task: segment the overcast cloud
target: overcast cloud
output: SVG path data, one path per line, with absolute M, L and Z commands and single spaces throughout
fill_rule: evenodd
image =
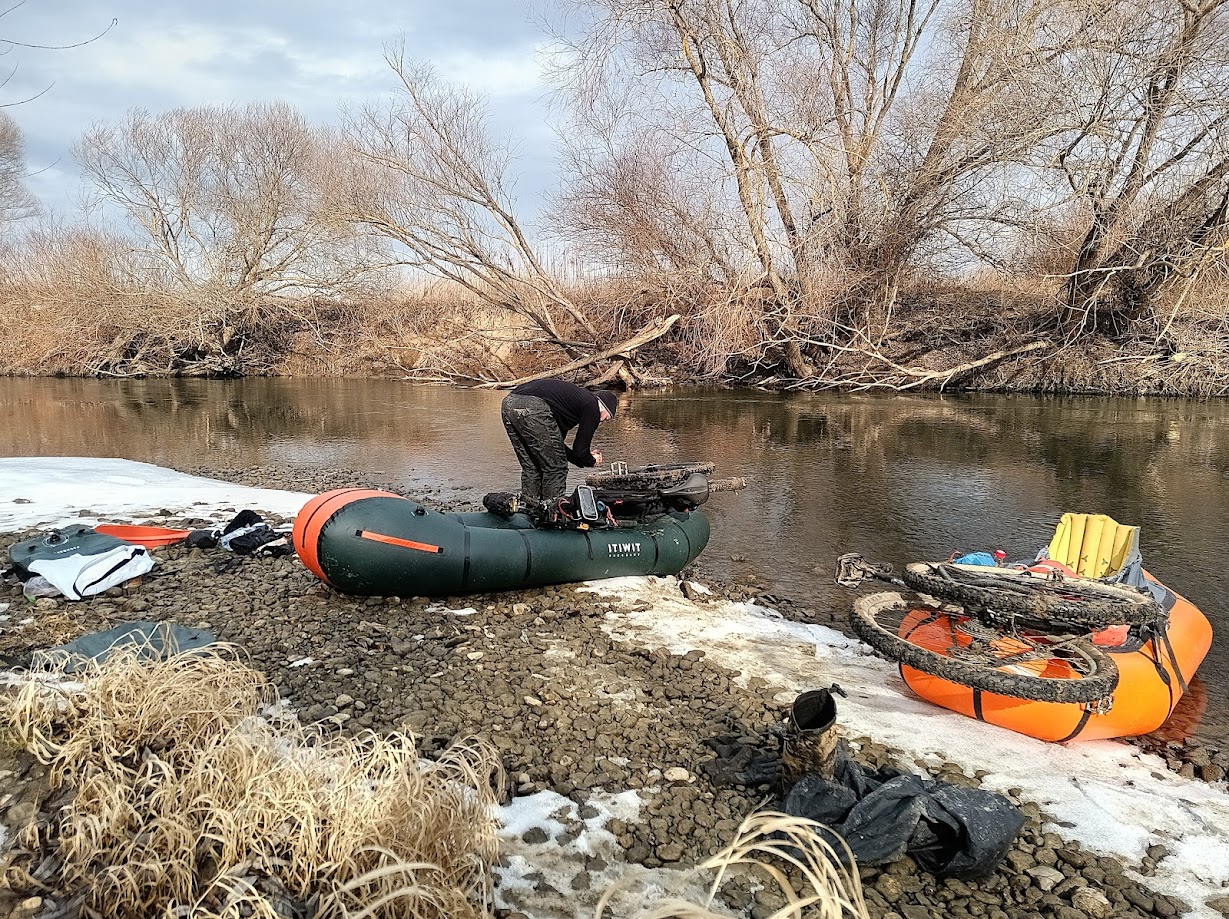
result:
M 134 106 L 157 112 L 181 106 L 285 100 L 315 122 L 336 122 L 340 105 L 375 98 L 394 89 L 394 78 L 383 58 L 384 45 L 404 37 L 408 56 L 430 60 L 447 79 L 466 83 L 488 95 L 496 130 L 519 137 L 518 195 L 529 214 L 535 211 L 553 176 L 553 134 L 547 126 L 539 52 L 546 38 L 529 18 L 524 4 L 513 0 L 349 0 L 348 5 L 312 0 L 168 0 L 28 0 L 0 17 L 0 39 L 34 45 L 71 45 L 110 31 L 88 44 L 63 50 L 0 45 L 6 83 L 0 90 L 0 100 L 20 125 L 26 138 L 31 187 L 47 208 L 65 217 L 76 214 L 83 186 L 70 152 L 73 143 L 92 122 L 113 122 Z

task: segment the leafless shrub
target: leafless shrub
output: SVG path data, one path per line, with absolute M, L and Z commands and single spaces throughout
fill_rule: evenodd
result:
M 123 213 L 140 236 L 124 255 L 120 271 L 135 293 L 172 304 L 184 321 L 175 326 L 152 326 L 168 337 L 157 359 L 131 354 L 116 368 L 118 372 L 181 371 L 222 374 L 267 371 L 292 334 L 315 323 L 314 306 L 323 300 L 337 300 L 368 290 L 364 283 L 379 260 L 333 211 L 323 206 L 323 189 L 329 184 L 332 167 L 329 152 L 320 134 L 288 106 L 274 102 L 237 109 L 214 107 L 178 109 L 158 115 L 135 109 L 120 123 L 92 127 L 75 145 L 75 155 L 103 201 Z

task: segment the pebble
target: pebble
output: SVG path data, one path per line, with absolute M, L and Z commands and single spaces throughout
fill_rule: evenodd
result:
M 1044 864 L 1036 867 L 1025 869 L 1025 874 L 1032 878 L 1036 887 L 1045 892 L 1051 891 L 1066 878 L 1061 872 Z

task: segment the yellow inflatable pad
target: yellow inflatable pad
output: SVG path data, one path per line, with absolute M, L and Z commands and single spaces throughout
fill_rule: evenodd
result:
M 1133 549 L 1138 546 L 1139 527 L 1120 524 L 1107 515 L 1078 514 L 1069 512 L 1063 514 L 1048 549 L 1049 557 L 1066 565 L 1083 577 L 1100 578 L 1114 574 L 1123 566 Z

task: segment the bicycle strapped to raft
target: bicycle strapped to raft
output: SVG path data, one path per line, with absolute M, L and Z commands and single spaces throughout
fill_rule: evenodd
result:
M 524 502 L 518 494 L 494 493 L 484 496 L 483 503 L 488 511 L 508 518 L 519 513 L 528 515 L 536 526 L 543 528 L 570 529 L 612 528 L 620 525 L 620 521 L 638 522 L 672 512 L 688 512 L 707 502 L 712 493 L 737 490 L 747 486 L 744 477 L 712 481 L 707 476 L 715 467 L 708 463 L 683 464 L 666 466 L 656 465 L 628 468 L 624 463 L 615 463 L 609 472 L 591 474 L 584 485 L 577 486 L 569 495 L 541 502 Z
M 915 601 L 893 591 L 856 598 L 851 616 L 852 629 L 878 653 L 900 664 L 975 689 L 1033 701 L 1087 703 L 1104 710 L 1118 682 L 1118 669 L 1103 647 L 1119 645 L 1165 628 L 1167 614 L 1146 591 L 1111 582 L 1067 575 L 1052 567 L 1033 566 L 1033 570 L 993 568 L 945 563 L 909 564 L 898 578 L 889 565 L 869 563 L 855 552 L 838 558 L 836 583 L 853 588 L 872 577 L 921 594 Z

